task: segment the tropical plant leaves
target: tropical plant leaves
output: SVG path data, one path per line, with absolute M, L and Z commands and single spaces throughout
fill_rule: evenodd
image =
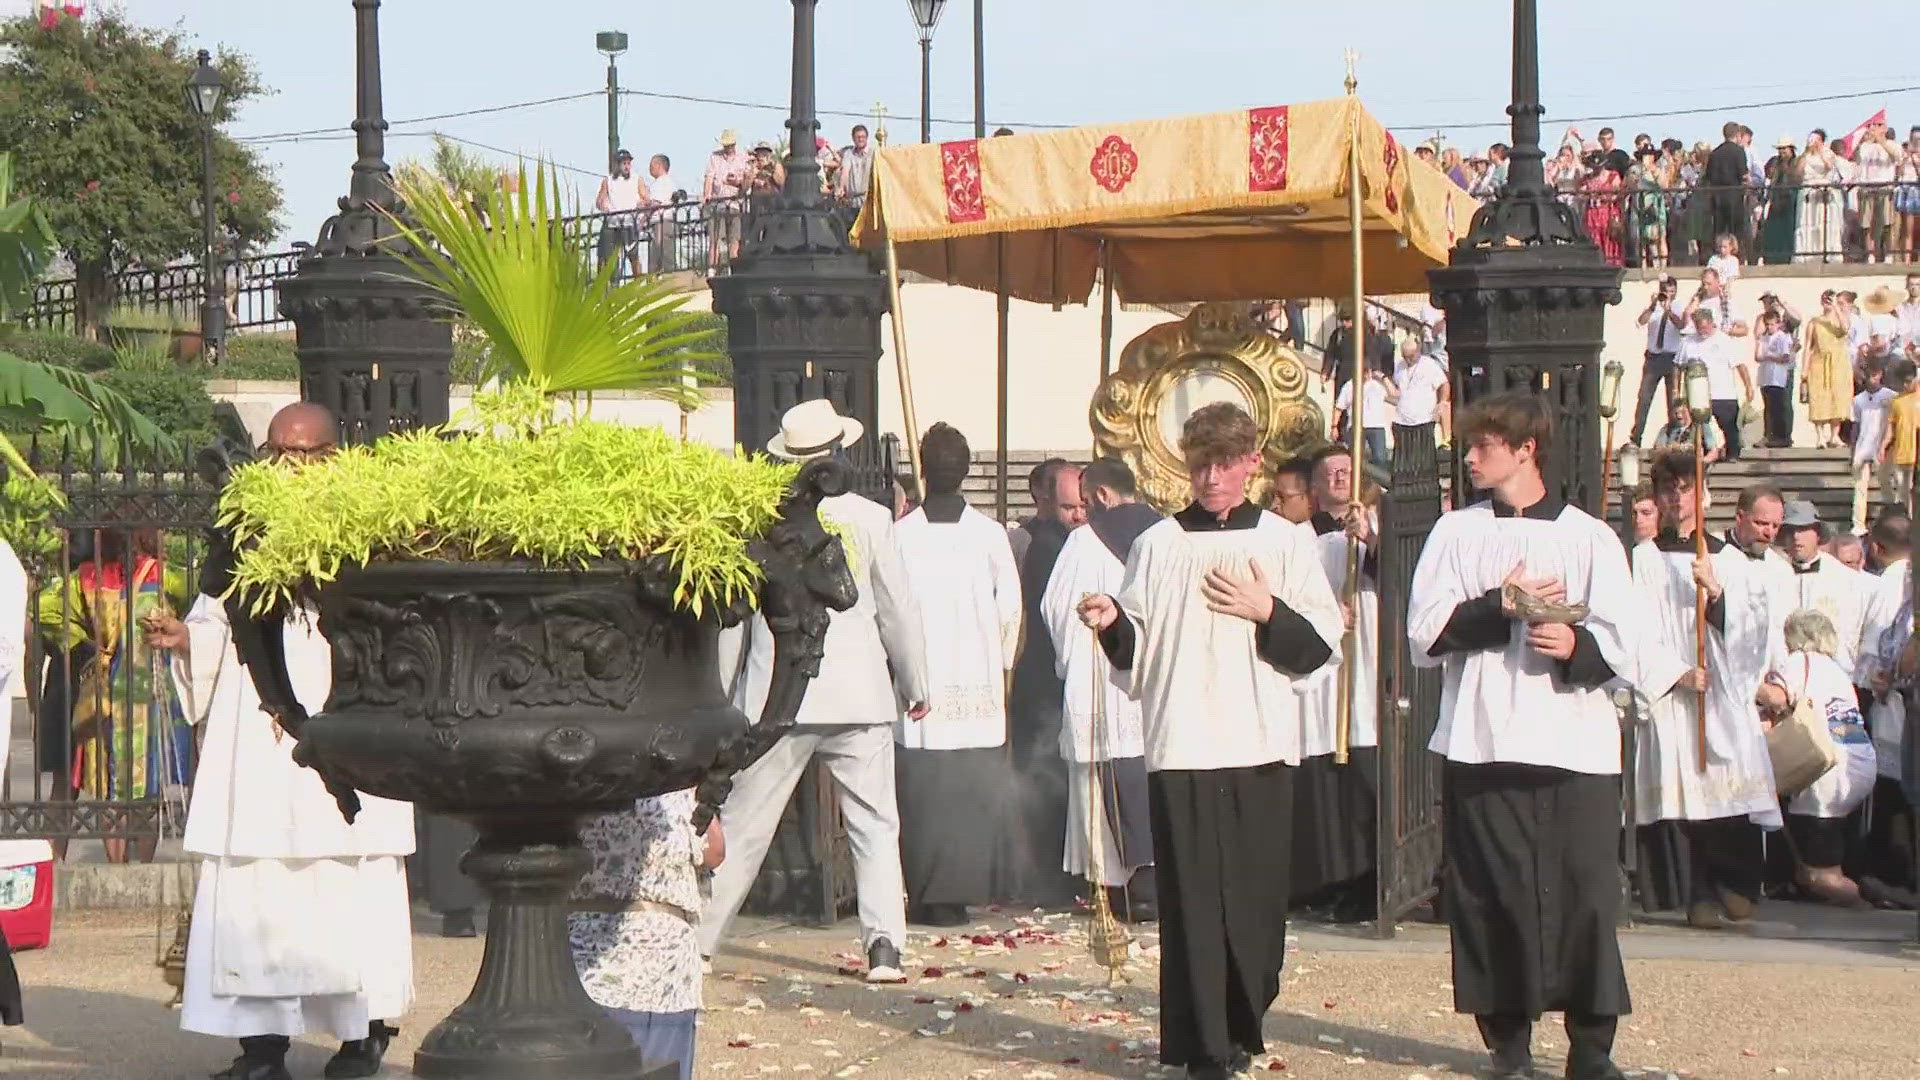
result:
M 523 166 L 513 190 L 490 190 L 483 215 L 466 198 L 430 176 L 417 173 L 401 177 L 396 184 L 407 210 L 398 223 L 411 248 L 401 256 L 411 272 L 487 336 L 490 347 L 481 378 L 534 382 L 552 394 L 633 389 L 690 407 L 700 404 L 698 391 L 682 378 L 692 367 L 715 358 L 713 333 L 700 314 L 682 310 L 689 297 L 662 278 L 643 276 L 614 285 L 615 259 L 595 271 L 585 252 L 566 237 L 561 190 L 549 167 L 540 166 L 530 182 Z
M 769 529 L 798 467 L 761 458 L 732 457 L 698 444 L 684 444 L 657 428 L 638 428 L 587 419 L 553 421 L 554 403 L 533 383 L 521 383 L 476 399 L 474 429 L 461 434 L 432 430 L 396 435 L 297 468 L 263 462 L 237 470 L 221 502 L 221 517 L 243 543 L 234 586 L 257 610 L 266 610 L 304 585 L 331 581 L 344 566 L 375 560 L 524 558 L 553 566 L 665 555 L 679 573 L 678 601 L 694 613 L 751 594 L 761 574 L 746 545 Z

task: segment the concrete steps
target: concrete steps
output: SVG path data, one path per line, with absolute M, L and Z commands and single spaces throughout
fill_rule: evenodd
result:
M 1731 525 L 1740 491 L 1754 483 L 1766 481 L 1780 488 L 1790 500 L 1803 499 L 1813 502 L 1823 522 L 1836 529 L 1845 529 L 1851 524 L 1852 486 L 1849 449 L 1771 449 L 1757 448 L 1748 450 L 1739 463 L 1713 465 L 1708 476 L 1713 502 L 1708 512 L 1709 527 L 1718 531 Z
M 1032 514 L 1034 509 L 1027 485 L 1028 474 L 1038 463 L 1053 457 L 1060 457 L 1083 464 L 1088 460 L 1088 449 L 1083 447 L 1075 451 L 1010 451 L 1008 455 L 1008 521 L 1017 522 Z M 994 516 L 996 509 L 996 455 L 993 451 L 975 452 L 969 474 L 962 487 L 962 491 L 972 507 L 989 516 Z

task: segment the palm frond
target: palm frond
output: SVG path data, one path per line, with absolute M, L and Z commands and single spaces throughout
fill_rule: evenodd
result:
M 717 355 L 703 349 L 714 340 L 697 313 L 682 311 L 689 298 L 658 278 L 644 277 L 613 285 L 614 260 L 595 270 L 588 255 L 566 237 L 562 191 L 549 166 L 536 167 L 531 185 L 523 165 L 517 187 L 489 192 L 484 216 L 441 185 L 406 176 L 396 183 L 408 212 L 399 225 L 412 247 L 403 257 L 410 271 L 486 335 L 491 346 L 485 376 L 541 384 L 550 394 L 631 389 L 693 407 L 700 399 L 680 378 L 685 369 Z

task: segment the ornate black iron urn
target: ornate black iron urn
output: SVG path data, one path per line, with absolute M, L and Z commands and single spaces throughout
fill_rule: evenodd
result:
M 353 127 L 358 140 L 349 193 L 339 200 L 339 213 L 327 221 L 296 274 L 279 284 L 281 312 L 295 323 L 303 399 L 326 405 L 339 420 L 344 443 L 368 443 L 383 433 L 444 424 L 448 419 L 452 324 L 436 315 L 432 293 L 411 279 L 393 253 L 398 240 L 390 214 L 400 211 L 384 156 L 384 134 L 377 17 L 380 0 L 353 0 L 356 17 L 357 109 Z
M 728 350 L 734 362 L 735 442 L 751 450 L 765 446 L 786 410 L 804 400 L 827 397 L 841 414 L 860 420 L 870 432 L 878 432 L 878 365 L 881 354 L 880 317 L 889 309 L 884 277 L 848 242 L 849 219 L 828 205 L 821 193 L 816 147 L 814 17 L 817 0 L 794 0 L 792 114 L 786 124 L 790 134 L 784 189 L 764 205 L 754 207 L 747 220 L 741 255 L 730 271 L 711 280 L 714 310 L 728 319 Z
M 1620 300 L 1621 269 L 1607 264 L 1575 214 L 1545 182 L 1541 146 L 1536 10 L 1534 0 L 1517 0 L 1514 5 L 1512 135 L 1508 181 L 1495 200 L 1477 211 L 1468 234 L 1454 247 L 1449 267 L 1429 272 L 1432 301 L 1445 312 L 1452 390 L 1456 413 L 1489 394 L 1519 389 L 1542 395 L 1553 404 L 1557 439 L 1546 463 L 1548 492 L 1598 515 L 1603 487 L 1599 410 L 1599 377 L 1605 307 Z M 1464 465 L 1465 444 L 1456 441 L 1453 474 L 1454 504 L 1464 505 L 1472 488 Z
M 851 607 L 856 593 L 840 542 L 821 529 L 819 500 L 847 491 L 848 472 L 837 462 L 806 465 L 781 504 L 779 520 L 749 547 L 765 575 L 756 599 L 774 638 L 774 672 L 763 714 L 753 726 L 728 703 L 716 661 L 716 635 L 751 611 L 748 601 L 696 618 L 674 602 L 677 574 L 663 561 L 556 570 L 525 563 L 389 563 L 348 570 L 318 594 L 320 628 L 333 650 L 332 689 L 324 712 L 307 719 L 292 692 L 283 655 L 269 644 L 250 665 L 264 704 L 297 739 L 296 760 L 318 771 L 351 821 L 363 791 L 471 820 L 480 837 L 461 865 L 489 894 L 491 905 L 482 965 L 471 995 L 425 1038 L 415 1058 L 416 1075 L 429 1080 L 633 1080 L 641 1062 L 628 1033 L 588 998 L 576 974 L 565 926 L 571 891 L 591 864 L 578 833 L 586 817 L 631 806 L 635 799 L 697 785 L 701 828 L 729 792 L 731 779 L 790 729 L 809 680 L 817 673 L 830 612 Z M 277 616 L 242 623 L 269 641 L 282 622 Z

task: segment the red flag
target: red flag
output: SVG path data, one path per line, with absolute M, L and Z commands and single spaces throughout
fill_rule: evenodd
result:
M 1885 125 L 1886 120 L 1886 109 L 1882 108 L 1857 126 L 1840 139 L 1833 143 L 1834 152 L 1843 157 L 1851 157 L 1854 142 L 1872 125 L 1877 124 Z

